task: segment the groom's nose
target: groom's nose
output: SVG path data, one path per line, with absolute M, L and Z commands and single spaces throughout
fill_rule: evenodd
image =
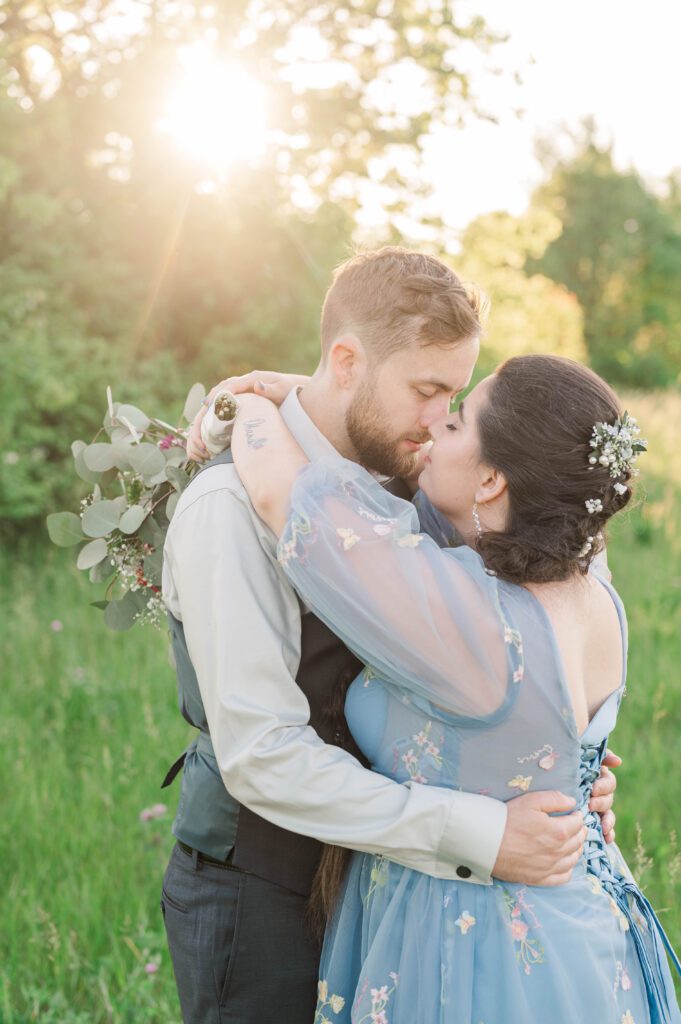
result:
M 448 415 L 450 406 L 451 396 L 445 393 L 435 396 L 423 406 L 420 421 L 420 426 L 425 430 L 430 432 L 432 425 L 443 418 Z

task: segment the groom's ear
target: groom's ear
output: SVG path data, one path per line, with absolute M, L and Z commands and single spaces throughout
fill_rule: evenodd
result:
M 363 346 L 356 336 L 350 333 L 339 336 L 333 343 L 329 351 L 328 363 L 335 380 L 339 388 L 347 390 L 353 390 L 365 374 L 367 367 L 367 357 Z
M 480 505 L 491 502 L 506 494 L 507 490 L 507 480 L 503 473 L 492 467 L 484 464 L 480 466 L 480 475 L 478 484 L 475 494 L 475 501 Z

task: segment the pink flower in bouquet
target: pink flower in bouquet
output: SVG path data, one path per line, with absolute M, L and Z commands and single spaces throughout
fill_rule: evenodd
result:
M 173 446 L 175 439 L 172 434 L 168 434 L 161 439 L 158 443 L 158 447 L 163 450 L 166 450 Z

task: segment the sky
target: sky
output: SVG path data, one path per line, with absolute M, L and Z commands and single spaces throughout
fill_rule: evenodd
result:
M 498 80 L 485 83 L 476 78 L 479 94 L 500 116 L 499 126 L 474 121 L 466 130 L 442 128 L 427 146 L 426 172 L 434 188 L 433 205 L 443 212 L 446 222 L 459 229 L 480 213 L 501 209 L 521 213 L 534 186 L 542 179 L 542 171 L 532 152 L 537 134 L 557 135 L 561 124 L 577 125 L 584 117 L 593 115 L 606 140 L 612 140 L 616 164 L 622 168 L 632 165 L 655 187 L 671 170 L 681 167 L 681 84 L 681 5 L 672 0 L 648 0 L 644 3 L 618 0 L 460 0 L 460 8 L 483 15 L 492 28 L 510 32 L 511 38 L 495 55 L 502 68 L 521 69 L 523 84 L 514 89 Z M 511 107 L 522 107 L 527 112 L 520 120 L 512 114 Z

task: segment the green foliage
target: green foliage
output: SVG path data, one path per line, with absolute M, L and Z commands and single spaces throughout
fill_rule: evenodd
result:
M 348 254 L 360 186 L 368 175 L 387 184 L 396 214 L 414 192 L 413 174 L 402 174 L 405 157 L 418 158 L 420 137 L 437 118 L 459 119 L 478 111 L 472 77 L 482 71 L 495 38 L 481 17 L 456 21 L 447 5 L 361 1 L 348 6 L 329 0 L 249 5 L 239 2 L 209 5 L 142 0 L 123 19 L 111 4 L 48 3 L 8 5 L 0 17 L 0 378 L 3 425 L 0 437 L 0 518 L 7 524 L 34 524 L 73 498 L 68 446 L 73 437 L 92 437 L 106 383 L 126 402 L 173 406 L 193 378 L 210 381 L 257 366 L 311 370 L 317 361 L 319 309 L 332 267 Z M 265 156 L 205 182 L 207 171 L 154 127 L 181 68 L 177 49 L 210 40 L 216 57 L 240 62 L 269 89 L 271 135 Z M 395 66 L 421 83 L 407 112 L 388 85 Z M 322 85 L 304 77 L 320 66 L 306 56 L 311 47 L 339 73 L 338 80 Z M 84 482 L 93 483 L 95 452 L 77 455 L 77 472 Z M 37 47 L 51 69 L 40 74 L 33 59 Z
M 669 204 L 650 191 L 633 171 L 621 172 L 614 167 L 610 150 L 597 147 L 588 130 L 574 159 L 555 163 L 549 181 L 535 194 L 534 203 L 539 209 L 546 209 L 559 219 L 562 230 L 549 244 L 544 253 L 528 260 L 528 272 L 539 272 L 567 287 L 577 297 L 584 314 L 584 337 L 591 365 L 611 382 L 625 386 L 662 387 L 681 380 L 681 301 L 678 283 L 681 272 L 681 228 L 669 213 Z
M 164 619 L 165 608 L 160 597 L 162 553 L 166 531 L 180 494 L 198 467 L 193 463 L 187 463 L 184 431 L 156 418 L 151 418 L 136 406 L 114 402 L 111 390 L 107 388 L 107 407 L 98 437 L 104 433 L 110 440 L 86 444 L 78 439 L 71 444 L 76 473 L 94 485 L 90 494 L 80 502 L 80 513 L 67 512 L 48 514 L 46 522 L 50 538 L 58 547 L 70 547 L 83 542 L 77 556 L 77 568 L 88 572 L 91 583 L 108 582 L 105 599 L 95 603 L 104 609 L 104 624 L 116 631 L 126 631 L 138 620 L 159 626 Z M 183 418 L 188 421 L 194 418 L 205 396 L 204 385 L 194 383 L 184 403 Z
M 455 269 L 465 278 L 476 283 L 491 300 L 491 310 L 482 346 L 481 369 L 488 372 L 504 359 L 523 354 L 550 352 L 578 360 L 586 358 L 581 311 L 574 295 L 542 274 L 527 275 L 525 261 L 542 255 L 548 245 L 561 231 L 560 221 L 548 211 L 535 209 L 520 218 L 499 212 L 479 217 L 468 226 L 462 238 L 461 251 L 455 262 Z

